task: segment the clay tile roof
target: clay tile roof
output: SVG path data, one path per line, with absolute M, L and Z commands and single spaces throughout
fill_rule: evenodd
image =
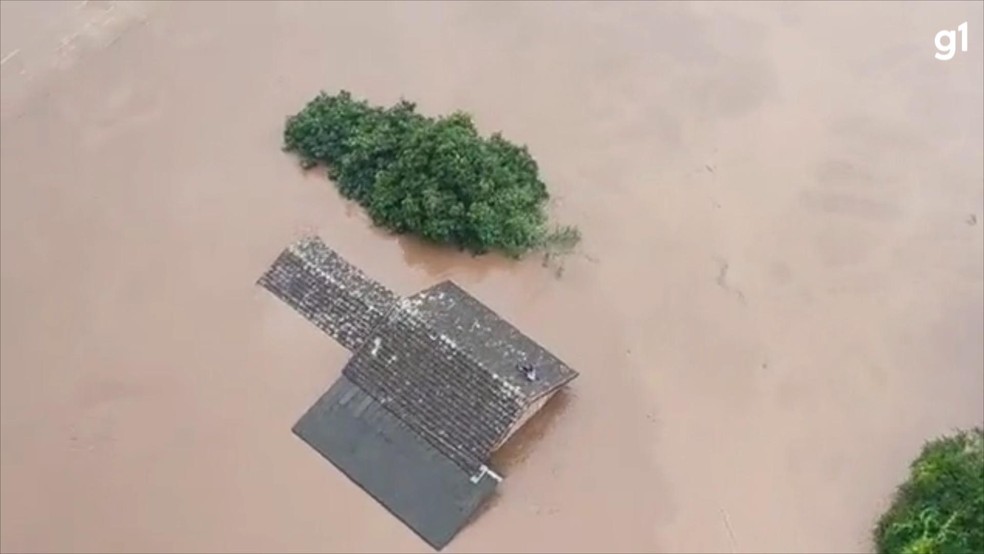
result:
M 577 376 L 577 372 L 536 342 L 509 323 L 480 301 L 450 281 L 444 281 L 407 299 L 407 303 L 415 313 L 437 331 L 453 340 L 459 348 L 469 353 L 488 373 L 517 387 L 525 398 L 532 401 L 562 386 Z M 516 367 L 523 362 L 535 366 L 537 376 L 535 381 L 528 381 Z
M 403 300 L 344 260 L 316 237 L 304 239 L 284 251 L 259 282 L 355 353 L 342 372 L 351 381 L 404 422 L 432 446 L 467 471 L 479 470 L 533 402 L 567 383 L 578 373 L 452 282 L 446 281 Z M 530 363 L 536 370 L 536 379 L 530 382 L 517 366 Z
M 385 406 L 437 449 L 467 470 L 476 470 L 486 462 L 493 448 L 521 416 L 525 405 L 519 390 L 493 378 L 466 352 L 458 347 L 454 341 L 434 330 L 408 310 L 397 306 L 383 324 L 375 330 L 343 370 L 344 375 Z
M 390 409 L 437 449 L 468 470 L 476 470 L 483 464 L 532 402 L 574 378 L 578 374 L 454 284 L 445 282 L 397 304 L 386 320 L 369 336 L 344 369 L 344 375 Z M 538 378 L 530 383 L 515 365 L 522 362 L 533 362 L 537 367 Z
M 339 256 L 316 237 L 308 237 L 292 245 L 283 251 L 267 272 L 262 275 L 258 283 L 283 300 L 348 349 L 355 350 L 361 346 L 369 333 L 382 322 L 397 300 L 396 295 Z

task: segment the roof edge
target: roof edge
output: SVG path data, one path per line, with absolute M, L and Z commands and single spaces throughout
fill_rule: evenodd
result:
M 528 403 L 532 404 L 538 400 L 555 392 L 562 388 L 579 376 L 579 373 L 575 370 L 564 364 L 572 372 L 561 380 L 557 382 L 550 387 L 529 398 Z

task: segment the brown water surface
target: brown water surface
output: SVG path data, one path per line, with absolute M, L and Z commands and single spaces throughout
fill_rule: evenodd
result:
M 447 551 L 847 552 L 868 549 L 868 531 L 924 438 L 984 420 L 984 6 L 980 3 L 500 3 L 132 3 L 92 2 L 0 3 L 2 302 L 0 545 L 4 551 L 427 552 L 421 541 L 288 431 L 338 374 L 347 352 L 254 283 L 282 247 L 305 233 L 316 232 L 343 255 L 402 294 L 452 277 L 582 372 L 569 392 L 501 455 L 507 479 L 494 506 L 460 535 Z M 317 173 L 304 174 L 280 148 L 283 119 L 320 90 L 348 89 L 379 104 L 410 98 L 425 112 L 472 111 L 480 127 L 530 145 L 553 192 L 557 220 L 579 224 L 585 241 L 559 272 L 533 259 L 518 263 L 438 251 L 378 232 Z M 968 20 L 970 50 L 945 63 L 934 59 L 934 35 Z

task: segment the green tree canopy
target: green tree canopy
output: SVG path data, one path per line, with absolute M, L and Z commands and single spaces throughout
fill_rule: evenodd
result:
M 297 153 L 306 168 L 322 162 L 344 196 L 362 204 L 376 224 L 396 232 L 413 234 L 437 243 L 453 245 L 480 254 L 495 249 L 513 257 L 553 242 L 571 244 L 579 240 L 577 230 L 571 227 L 549 231 L 545 207 L 549 197 L 545 184 L 540 180 L 537 166 L 526 147 L 515 146 L 497 133 L 488 138 L 480 136 L 469 115 L 462 113 L 432 119 L 416 113 L 414 104 L 403 101 L 390 108 L 373 107 L 342 90 L 338 95 L 320 94 L 297 114 L 287 119 L 285 134 L 285 150 Z
M 874 531 L 874 537 L 878 552 L 882 554 L 974 554 L 984 552 L 984 430 L 977 428 L 927 442 L 918 457 L 911 463 L 909 479 L 899 487 L 892 505 L 880 519 Z

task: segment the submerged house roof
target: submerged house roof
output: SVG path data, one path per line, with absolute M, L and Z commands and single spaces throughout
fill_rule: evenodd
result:
M 551 394 L 577 376 L 575 371 L 449 280 L 402 299 L 351 265 L 315 237 L 306 238 L 286 249 L 258 282 L 354 353 L 336 384 L 295 424 L 294 431 L 433 546 L 441 549 L 492 493 L 500 478 L 486 466 L 493 451 Z M 522 363 L 537 368 L 534 381 L 517 368 Z
M 301 240 L 285 249 L 258 282 L 292 307 L 349 350 L 356 350 L 375 327 L 382 321 L 398 299 L 396 295 L 339 256 L 315 236 Z

